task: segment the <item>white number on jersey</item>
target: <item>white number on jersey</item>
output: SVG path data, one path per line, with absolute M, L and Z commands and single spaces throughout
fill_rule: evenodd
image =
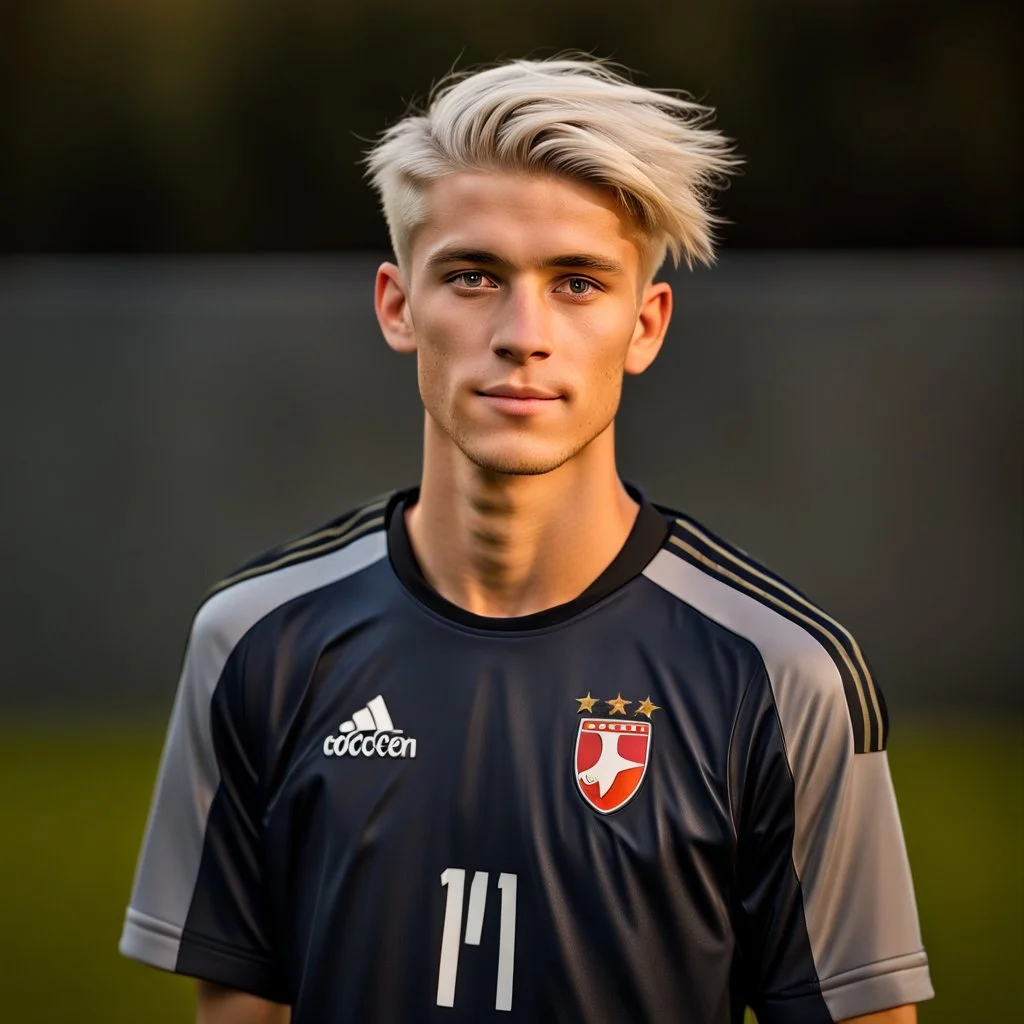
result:
M 440 876 L 441 886 L 447 889 L 437 991 L 437 1006 L 454 1007 L 465 890 L 466 869 L 448 867 Z M 510 1011 L 512 1003 L 516 921 L 517 874 L 501 872 L 496 885 L 501 893 L 498 960 L 495 1008 L 500 1011 Z M 488 872 L 476 871 L 472 879 L 464 940 L 467 945 L 480 945 L 489 877 Z

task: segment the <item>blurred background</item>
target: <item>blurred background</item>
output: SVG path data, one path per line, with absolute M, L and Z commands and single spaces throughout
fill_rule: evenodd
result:
M 188 623 L 205 587 L 250 555 L 418 475 L 420 420 L 414 365 L 391 354 L 379 338 L 371 307 L 373 273 L 389 242 L 357 162 L 370 140 L 451 68 L 578 48 L 622 62 L 647 86 L 683 88 L 719 110 L 718 125 L 737 140 L 748 164 L 719 204 L 726 218 L 718 267 L 693 273 L 668 271 L 678 306 L 666 347 L 650 375 L 628 382 L 619 427 L 621 472 L 659 501 L 685 509 L 795 582 L 852 629 L 870 656 L 893 711 L 890 751 L 938 998 L 920 1010 L 924 1024 L 1023 1020 L 1014 975 L 1024 943 L 1024 746 L 1021 699 L 1024 592 L 1024 299 L 1022 295 L 1020 17 L 1012 3 L 870 0 L 554 5 L 533 0 L 478 5 L 243 0 L 54 0 L 0 7 L 0 566 L 0 784 L 0 996 L 11 1021 L 167 1022 L 191 1019 L 191 984 L 118 959 L 116 945 Z

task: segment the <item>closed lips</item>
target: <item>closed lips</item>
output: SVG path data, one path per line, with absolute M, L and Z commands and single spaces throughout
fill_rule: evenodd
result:
M 505 385 L 484 390 L 479 393 L 487 397 L 499 397 L 517 399 L 550 400 L 556 400 L 563 397 L 557 393 L 534 388 L 509 386 Z

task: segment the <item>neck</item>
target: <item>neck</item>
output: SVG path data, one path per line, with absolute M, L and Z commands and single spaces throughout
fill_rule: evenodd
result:
M 428 418 L 420 499 L 407 513 L 406 523 L 411 544 L 426 581 L 443 597 L 473 614 L 495 617 L 529 615 L 573 600 L 595 581 L 620 552 L 639 510 L 617 476 L 614 457 L 614 438 L 611 426 L 572 459 L 548 474 L 517 476 L 484 470 L 469 461 L 440 431 Z

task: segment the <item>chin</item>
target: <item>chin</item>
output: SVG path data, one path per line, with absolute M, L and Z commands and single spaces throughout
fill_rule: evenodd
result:
M 530 476 L 541 475 L 554 471 L 571 459 L 578 449 L 571 449 L 555 451 L 545 450 L 540 446 L 505 445 L 499 448 L 460 444 L 459 446 L 464 455 L 479 468 L 492 473 L 513 476 Z

